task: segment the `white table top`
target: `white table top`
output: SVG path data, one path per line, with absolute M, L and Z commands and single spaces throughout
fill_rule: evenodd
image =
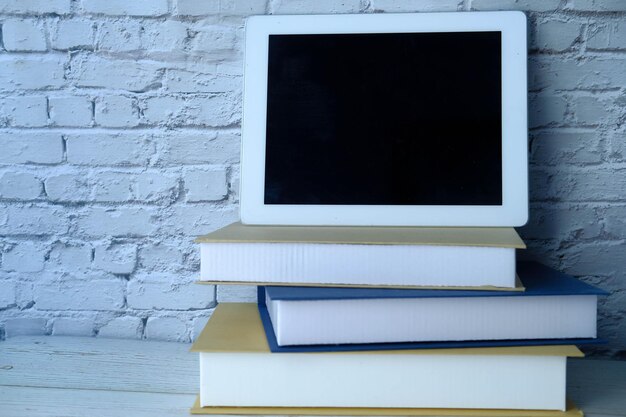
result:
M 188 353 L 188 344 L 80 337 L 20 336 L 0 342 L 0 417 L 99 417 L 188 416 L 198 388 L 198 367 L 197 354 Z M 614 361 L 583 359 L 570 359 L 568 370 L 568 396 L 590 417 L 626 416 L 626 361 Z

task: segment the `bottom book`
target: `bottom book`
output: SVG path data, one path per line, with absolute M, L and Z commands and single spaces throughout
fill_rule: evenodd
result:
M 309 353 L 271 353 L 256 304 L 240 303 L 219 304 L 191 350 L 200 353 L 200 407 L 220 407 L 218 414 L 225 414 L 223 408 L 236 408 L 239 414 L 246 407 L 279 407 L 280 411 L 272 414 L 287 414 L 285 406 L 300 410 L 314 408 L 335 409 L 453 409 L 554 410 L 566 411 L 566 360 L 568 356 L 583 356 L 575 346 L 540 346 L 452 349 L 404 350 Z
M 443 409 L 421 408 L 357 408 L 307 407 L 201 407 L 199 395 L 189 413 L 199 415 L 271 415 L 275 416 L 282 415 L 321 416 L 398 416 L 461 417 L 583 417 L 584 413 L 570 401 L 567 402 L 567 407 L 565 411 L 549 410 L 512 410 L 494 409 L 490 410 L 478 409 Z

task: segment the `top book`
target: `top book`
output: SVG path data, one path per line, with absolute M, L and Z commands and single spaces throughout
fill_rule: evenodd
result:
M 516 280 L 515 269 L 515 250 L 525 248 L 523 241 L 513 228 L 433 228 L 411 227 L 308 227 L 286 226 L 251 226 L 236 223 L 196 239 L 201 247 L 201 280 L 213 283 L 373 287 L 414 287 L 486 289 L 509 290 L 521 289 Z

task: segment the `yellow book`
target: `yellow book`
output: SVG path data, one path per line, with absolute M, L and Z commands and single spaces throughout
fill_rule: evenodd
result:
M 372 409 L 393 409 L 395 414 L 402 414 L 401 409 L 544 410 L 567 412 L 565 397 L 566 357 L 583 355 L 575 346 L 536 346 L 489 348 L 342 352 L 270 353 L 256 304 L 243 303 L 219 304 L 207 325 L 191 348 L 200 355 L 200 407 L 194 408 L 212 414 L 254 414 L 264 409 L 270 414 L 312 414 L 369 415 L 378 413 Z
M 514 228 L 434 228 L 412 227 L 311 227 L 289 226 L 252 226 L 236 223 L 196 239 L 201 248 L 201 281 L 210 283 L 374 287 L 466 288 L 509 290 L 521 289 L 516 279 L 515 264 L 516 250 L 526 247 Z

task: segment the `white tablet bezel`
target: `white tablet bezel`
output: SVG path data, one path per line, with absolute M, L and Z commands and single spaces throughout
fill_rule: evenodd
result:
M 525 224 L 528 217 L 527 114 L 527 63 L 526 16 L 520 12 L 460 12 L 452 13 L 388 14 L 281 16 L 253 16 L 246 21 L 242 140 L 240 214 L 244 224 L 275 225 L 434 226 L 492 226 L 511 227 Z M 270 34 L 392 33 L 413 32 L 451 32 L 456 31 L 500 31 L 502 35 L 502 190 L 503 204 L 498 206 L 430 206 L 347 205 L 264 205 L 266 113 L 268 54 L 268 42 Z

